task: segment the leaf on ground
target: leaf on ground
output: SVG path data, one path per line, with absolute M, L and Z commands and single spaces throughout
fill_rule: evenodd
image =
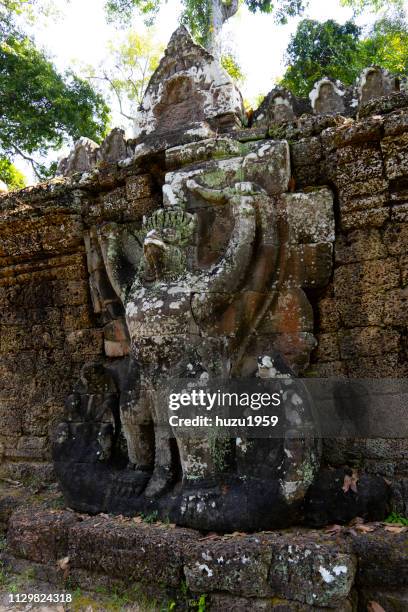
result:
M 69 567 L 69 563 L 70 559 L 68 556 L 57 560 L 57 564 L 60 569 L 64 571 L 66 571 Z
M 382 606 L 376 602 L 374 601 L 370 601 L 368 604 L 367 608 L 367 612 L 386 612 Z
M 367 533 L 375 531 L 375 527 L 371 525 L 360 524 L 355 526 L 355 529 L 360 532 Z
M 139 524 L 143 522 L 143 518 L 141 516 L 137 516 L 133 518 L 133 522 L 137 524 Z
M 342 488 L 345 493 L 346 493 L 350 490 L 354 492 L 357 492 L 357 490 L 358 474 L 356 470 L 353 470 L 351 476 L 346 474 L 344 477 L 343 487 Z
M 406 530 L 408 528 L 407 527 L 397 524 L 393 524 L 395 525 L 387 525 L 384 527 L 385 531 L 397 534 L 402 532 Z
M 342 526 L 337 524 L 334 524 L 329 526 L 324 531 L 329 534 L 334 534 L 338 533 L 342 531 Z

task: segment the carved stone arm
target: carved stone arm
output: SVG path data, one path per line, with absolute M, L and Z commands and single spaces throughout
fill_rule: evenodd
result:
M 214 204 L 225 204 L 228 200 L 231 204 L 234 221 L 234 227 L 224 257 L 208 271 L 201 275 L 196 285 L 197 295 L 194 301 L 195 310 L 202 311 L 202 315 L 205 316 L 205 312 L 222 302 L 227 303 L 238 288 L 246 273 L 253 252 L 256 229 L 256 215 L 254 194 L 259 193 L 259 189 L 251 183 L 237 183 L 232 190 L 216 190 L 203 187 L 191 180 L 187 184 L 189 189 Z
M 101 226 L 98 230 L 98 238 L 107 274 L 114 290 L 122 302 L 125 303 L 128 292 L 130 288 L 134 283 L 137 276 L 137 269 L 142 251 L 140 245 L 134 237 L 124 231 L 115 223 L 108 223 Z

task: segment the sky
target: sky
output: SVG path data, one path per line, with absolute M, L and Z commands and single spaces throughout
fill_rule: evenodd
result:
M 300 18 L 292 18 L 286 26 L 275 25 L 273 15 L 251 14 L 245 6 L 241 7 L 238 14 L 225 24 L 223 35 L 227 44 L 233 51 L 246 78 L 240 88 L 244 98 L 252 102 L 261 94 L 266 94 L 274 85 L 275 80 L 284 74 L 284 55 L 291 36 L 296 30 L 297 25 L 301 18 L 310 18 L 322 21 L 333 19 L 342 23 L 353 16 L 352 10 L 341 6 L 339 0 L 310 0 L 308 7 Z M 53 8 L 59 12 L 57 19 L 48 20 L 37 22 L 33 28 L 32 33 L 38 45 L 45 50 L 61 71 L 73 65 L 99 65 L 107 55 L 107 48 L 109 41 L 119 41 L 125 33 L 106 23 L 103 8 L 104 0 L 69 0 L 68 6 L 66 0 L 53 0 Z M 159 13 L 155 28 L 155 36 L 158 42 L 166 44 L 177 25 L 181 9 L 181 2 L 177 0 L 168 0 Z M 144 28 L 143 19 L 136 14 L 131 25 L 137 32 L 142 32 Z M 356 20 L 359 25 L 367 26 L 375 20 L 374 16 L 366 14 Z M 113 124 L 121 122 L 114 108 Z M 16 161 L 16 165 L 27 174 L 27 167 Z

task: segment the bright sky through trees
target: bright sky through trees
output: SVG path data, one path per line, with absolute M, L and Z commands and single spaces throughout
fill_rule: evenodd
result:
M 284 55 L 290 38 L 302 17 L 323 21 L 330 19 L 343 23 L 354 15 L 352 9 L 341 6 L 339 0 L 311 0 L 301 17 L 289 19 L 288 25 L 277 25 L 272 15 L 259 13 L 254 15 L 244 6 L 240 8 L 239 13 L 224 25 L 223 34 L 227 46 L 231 48 L 245 76 L 245 80 L 240 86 L 242 93 L 247 100 L 254 102 L 260 94 L 266 94 L 273 86 L 276 79 L 282 76 L 285 70 Z M 53 0 L 53 18 L 47 21 L 41 20 L 37 21 L 31 32 L 38 46 L 44 49 L 53 60 L 60 71 L 70 67 L 78 72 L 80 66 L 87 65 L 97 66 L 108 55 L 108 45 L 110 41 L 121 42 L 126 32 L 107 24 L 102 0 L 57 0 Z M 180 0 L 170 0 L 161 8 L 155 27 L 156 42 L 166 44 L 172 33 L 177 26 L 181 8 Z M 363 26 L 370 26 L 378 16 L 366 12 L 356 19 L 356 23 Z M 143 32 L 144 28 L 143 19 L 135 15 L 132 25 L 135 31 Z M 119 113 L 113 109 L 113 124 L 121 124 L 121 119 Z M 25 165 L 17 164 L 23 171 L 27 172 Z M 60 17 L 55 20 L 55 11 L 60 11 Z M 408 10 L 408 0 L 404 4 Z

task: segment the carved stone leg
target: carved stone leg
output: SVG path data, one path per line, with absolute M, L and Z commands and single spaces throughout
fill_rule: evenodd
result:
M 165 492 L 174 480 L 177 471 L 178 457 L 177 443 L 175 439 L 172 439 L 172 433 L 167 420 L 167 404 L 165 404 L 165 394 L 158 392 L 153 395 L 154 397 L 152 409 L 155 416 L 155 450 L 154 469 L 153 474 L 145 491 L 145 496 L 150 497 L 157 496 Z
M 147 470 L 152 469 L 154 457 L 154 444 L 151 389 L 148 384 L 142 381 L 137 398 L 135 396 L 136 394 L 134 390 L 122 392 L 120 407 L 120 416 L 124 434 L 127 444 L 129 463 L 134 469 L 141 470 Z

